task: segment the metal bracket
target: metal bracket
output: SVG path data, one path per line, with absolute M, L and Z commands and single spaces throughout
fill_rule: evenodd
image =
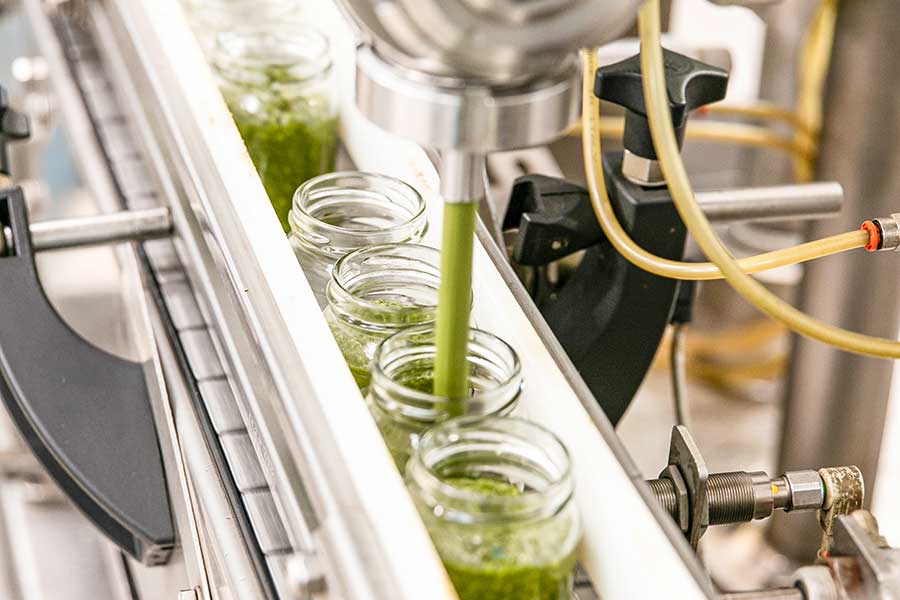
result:
M 7 227 L 14 242 L 0 261 L 0 306 L 0 396 L 29 447 L 63 492 L 102 531 L 127 553 L 148 565 L 166 563 L 174 545 L 174 531 L 162 461 L 143 366 L 103 352 L 79 337 L 59 316 L 48 301 L 37 274 L 24 196 L 19 188 L 0 190 L 0 225 Z
M 688 429 L 683 426 L 674 426 L 671 437 L 668 464 L 677 467 L 686 485 L 690 507 L 689 522 L 686 532 L 687 537 L 692 547 L 696 549 L 700 539 L 708 526 L 709 518 L 709 501 L 707 491 L 707 485 L 709 474 L 708 469 L 702 456 Z M 669 469 L 662 472 L 661 477 L 667 477 Z

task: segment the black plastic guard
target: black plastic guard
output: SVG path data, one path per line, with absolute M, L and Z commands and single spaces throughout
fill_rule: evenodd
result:
M 0 260 L 0 395 L 24 439 L 55 482 L 75 505 L 120 548 L 146 565 L 164 564 L 171 554 L 175 537 L 164 471 L 143 366 L 111 355 L 87 343 L 62 320 L 49 302 L 38 279 L 31 243 L 24 197 L 19 189 L 0 190 L 0 222 L 11 229 L 14 249 Z
M 545 319 L 614 426 L 621 419 L 648 372 L 672 315 L 680 285 L 677 281 L 656 276 L 631 265 L 606 239 L 593 213 L 587 190 L 572 183 L 531 174 L 516 181 L 504 227 L 519 229 L 513 248 L 513 259 L 520 264 L 533 265 L 547 264 L 579 250 L 586 249 L 583 259 L 562 288 L 553 294 L 539 293 L 535 301 Z M 666 188 L 644 189 L 621 177 L 622 153 L 608 153 L 603 156 L 603 167 L 610 198 L 621 224 L 638 245 L 662 257 L 681 260 L 684 250 L 686 230 Z

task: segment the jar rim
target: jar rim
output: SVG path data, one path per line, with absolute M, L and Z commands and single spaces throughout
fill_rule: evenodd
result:
M 440 506 L 439 518 L 464 523 L 504 522 L 527 521 L 552 517 L 565 507 L 574 495 L 573 467 L 569 450 L 555 434 L 545 427 L 532 421 L 515 417 L 459 417 L 430 428 L 420 439 L 406 468 L 406 476 L 418 489 L 421 499 L 432 508 Z M 483 455 L 490 443 L 513 439 L 520 445 L 519 450 L 526 449 L 532 453 L 531 457 L 513 456 L 516 447 L 507 444 L 499 458 L 513 463 L 515 457 L 523 460 L 514 463 L 521 469 L 524 461 L 540 452 L 547 463 L 553 463 L 554 472 L 545 470 L 545 485 L 540 489 L 524 489 L 517 495 L 492 494 L 449 483 L 435 471 L 440 464 L 454 458 L 454 454 L 465 451 L 464 443 L 480 437 L 479 456 Z M 427 464 L 433 452 L 436 457 L 433 464 Z
M 242 70 L 249 71 L 269 67 L 293 67 L 290 80 L 283 83 L 287 85 L 301 83 L 317 77 L 332 67 L 331 47 L 327 35 L 312 25 L 293 22 L 263 22 L 265 23 L 243 24 L 229 30 L 217 33 L 215 37 L 215 50 L 213 61 L 220 71 L 226 73 L 231 70 Z M 255 55 L 247 52 L 249 46 L 253 43 L 262 45 L 265 41 L 280 50 L 276 53 Z M 296 69 L 297 66 L 307 67 L 303 69 Z
M 412 233 L 420 227 L 427 230 L 427 221 L 426 216 L 427 204 L 421 194 L 412 186 L 403 180 L 390 176 L 366 171 L 340 171 L 317 176 L 306 181 L 297 188 L 294 194 L 289 219 L 293 233 L 301 235 L 305 220 L 314 225 L 317 230 L 330 233 L 350 235 L 363 235 L 368 234 L 389 235 L 408 230 Z M 388 185 L 397 193 L 406 195 L 416 205 L 405 221 L 375 231 L 346 227 L 330 224 L 319 219 L 309 210 L 306 201 L 311 199 L 316 187 L 331 182 L 335 182 L 350 178 L 355 178 Z M 321 193 L 341 193 L 345 188 L 334 187 L 321 190 Z M 392 203 L 400 205 L 391 196 L 387 196 Z
M 482 416 L 507 413 L 516 404 L 523 388 L 522 367 L 518 354 L 506 341 L 491 333 L 473 327 L 469 327 L 469 342 L 467 360 L 474 363 L 476 358 L 483 362 L 486 357 L 473 355 L 473 348 L 486 348 L 490 354 L 505 355 L 503 380 L 493 387 L 477 391 L 475 395 L 458 398 L 446 397 L 412 388 L 394 380 L 386 370 L 387 364 L 394 365 L 402 359 L 420 360 L 434 357 L 437 351 L 434 345 L 435 331 L 434 323 L 403 328 L 379 343 L 375 350 L 371 363 L 370 395 L 375 403 L 396 417 L 423 423 L 434 423 L 439 421 L 456 407 L 462 404 L 471 410 L 476 401 L 484 406 Z M 416 354 L 417 346 L 425 349 Z
M 352 315 L 338 308 L 346 304 L 352 304 L 354 308 L 385 319 L 402 315 L 411 315 L 437 307 L 436 299 L 434 304 L 420 304 L 414 303 L 397 307 L 386 305 L 362 296 L 352 289 L 344 271 L 355 262 L 380 257 L 408 261 L 411 265 L 405 270 L 410 271 L 414 270 L 421 274 L 434 277 L 436 290 L 439 283 L 440 253 L 436 248 L 420 244 L 400 243 L 390 243 L 364 247 L 346 254 L 336 262 L 326 287 L 326 295 L 330 306 L 340 314 L 352 318 L 357 317 L 355 310 Z M 423 264 L 421 268 L 414 267 L 416 263 Z M 419 323 L 433 322 L 431 318 Z

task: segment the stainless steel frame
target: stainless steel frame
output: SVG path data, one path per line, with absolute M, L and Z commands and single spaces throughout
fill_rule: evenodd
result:
M 135 118 L 133 124 L 175 228 L 177 254 L 199 299 L 203 319 L 215 329 L 207 339 L 236 398 L 298 564 L 321 564 L 328 585 L 327 598 L 411 600 L 450 600 L 456 596 L 365 406 L 276 219 L 261 184 L 177 0 L 91 0 L 86 3 L 99 23 L 103 49 L 114 73 L 116 91 Z M 708 597 L 713 593 L 698 561 L 671 520 L 656 504 L 606 420 L 496 248 L 485 239 L 476 247 L 475 320 L 516 346 L 530 377 L 521 413 L 548 426 L 564 438 L 575 457 L 578 502 L 587 528 L 580 558 L 602 597 Z M 159 354 L 151 378 L 164 374 L 168 385 L 160 390 L 158 422 L 173 480 L 172 497 L 180 504 L 179 525 L 190 585 L 215 598 L 217 585 L 225 584 L 234 598 L 258 598 L 238 531 L 229 527 L 223 493 L 163 337 L 158 337 Z M 420 147 L 387 136 L 362 119 L 352 104 L 354 35 L 331 3 L 324 3 L 315 15 L 332 34 L 343 87 L 343 141 L 360 168 L 397 175 L 413 183 L 430 202 L 432 244 L 441 229 L 438 175 Z M 116 198 L 107 173 L 97 171 L 102 161 L 91 124 L 73 108 L 71 119 L 76 139 L 88 149 L 85 171 L 96 175 L 100 197 Z M 26 0 L 47 44 L 51 65 L 64 65 L 38 0 Z M 161 333 L 153 310 L 137 319 L 147 332 Z M 653 577 L 644 576 L 647 555 L 654 557 Z M 62 88 L 73 88 L 66 72 L 59 73 Z

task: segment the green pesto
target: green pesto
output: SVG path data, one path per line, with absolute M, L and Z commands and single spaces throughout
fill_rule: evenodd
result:
M 444 565 L 456 590 L 460 600 L 570 600 L 575 560 L 574 553 L 557 562 L 540 565 L 518 564 L 514 560 L 508 560 L 503 553 L 499 553 L 500 560 L 489 558 L 479 565 L 456 563 L 445 561 Z
M 426 523 L 460 600 L 570 600 L 575 560 L 574 549 L 560 550 L 562 543 L 567 537 L 570 522 L 566 519 L 557 520 L 552 517 L 538 522 L 483 524 L 453 524 L 426 517 Z M 448 478 L 443 481 L 458 488 L 489 496 L 512 497 L 523 494 L 518 486 L 504 481 L 487 478 Z
M 373 302 L 383 307 L 393 308 L 397 311 L 369 310 L 359 307 L 353 309 L 353 322 L 337 316 L 330 308 L 325 311 L 333 335 L 360 389 L 366 391 L 371 381 L 370 364 L 378 345 L 383 341 L 401 329 L 412 325 L 426 323 L 433 319 L 434 307 L 426 307 L 385 299 L 378 299 Z M 359 326 L 359 322 L 367 323 L 367 327 Z
M 447 478 L 442 481 L 447 484 L 455 488 L 474 492 L 480 494 L 501 497 L 515 497 L 521 495 L 522 491 L 519 486 L 498 479 L 486 478 Z
M 292 86 L 292 79 L 289 70 L 283 67 L 270 67 L 264 70 L 265 82 L 253 87 L 241 86 L 228 90 L 226 99 L 231 109 L 237 126 L 285 232 L 290 230 L 288 216 L 296 188 L 308 179 L 334 170 L 338 143 L 337 120 L 330 113 L 325 100 L 317 95 L 293 97 L 297 94 L 279 93 L 279 88 Z M 262 105 L 251 113 L 242 107 L 243 98 L 253 95 Z
M 375 400 L 370 399 L 369 404 L 373 417 L 392 456 L 398 469 L 403 472 L 412 453 L 415 441 L 429 428 L 437 422 L 421 421 L 408 418 L 385 411 Z M 398 376 L 393 380 L 406 388 L 427 394 L 434 394 L 434 377 L 429 365 L 428 370 L 414 369 Z M 454 416 L 464 414 L 465 408 L 462 403 L 449 401 L 445 404 L 443 413 L 440 422 Z M 432 410 L 437 410 L 441 407 L 429 406 Z

